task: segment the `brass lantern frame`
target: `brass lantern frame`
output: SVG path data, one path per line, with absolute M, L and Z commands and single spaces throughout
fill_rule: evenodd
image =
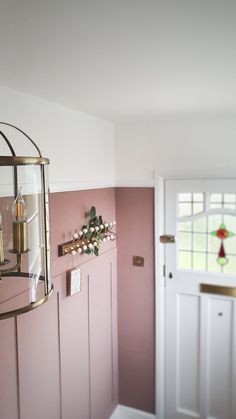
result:
M 40 166 L 41 183 L 41 187 L 43 199 L 44 234 L 44 260 L 45 274 L 44 276 L 40 275 L 38 279 L 44 282 L 44 297 L 25 306 L 12 310 L 6 312 L 0 313 L 0 320 L 16 316 L 32 310 L 38 307 L 47 301 L 53 292 L 53 285 L 50 284 L 49 279 L 49 266 L 50 264 L 48 254 L 50 250 L 48 237 L 49 231 L 49 226 L 47 226 L 47 208 L 46 195 L 45 166 L 50 163 L 49 159 L 42 157 L 41 151 L 36 144 L 26 133 L 16 126 L 9 123 L 1 122 L 0 123 L 0 138 L 4 140 L 10 151 L 11 155 L 9 156 L 0 156 L 0 166 L 9 166 L 13 167 L 14 187 L 14 197 L 17 198 L 18 186 L 18 178 L 17 167 L 20 166 L 35 165 Z M 15 150 L 7 137 L 1 128 L 1 126 L 7 126 L 12 128 L 22 134 L 35 148 L 38 156 L 34 157 L 24 156 L 17 156 Z M 32 278 L 34 275 L 21 271 L 21 254 L 17 254 L 17 261 L 15 266 L 7 268 L 6 266 L 8 261 L 0 266 L 0 279 L 10 277 L 25 277 Z M 4 264 L 4 268 L 2 268 Z

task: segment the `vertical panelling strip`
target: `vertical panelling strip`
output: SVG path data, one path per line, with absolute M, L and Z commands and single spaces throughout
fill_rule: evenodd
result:
M 88 356 L 89 361 L 88 364 L 89 382 L 89 418 L 91 419 L 91 348 L 90 329 L 90 277 L 91 276 L 87 275 L 87 279 L 88 285 L 87 283 L 88 291 L 88 305 L 87 303 L 88 311 Z
M 60 419 L 62 419 L 62 387 L 61 360 L 61 334 L 60 307 L 60 299 L 59 292 L 57 292 L 57 310 L 58 328 L 58 358 L 59 376 L 59 401 L 60 405 L 59 407 L 60 415 Z
M 234 323 L 235 314 L 234 309 L 235 311 L 235 305 L 234 301 L 231 301 L 231 317 L 230 334 L 231 338 L 230 345 L 230 358 L 231 370 L 229 375 L 230 377 L 230 381 L 229 388 L 232 389 L 233 389 L 234 385 L 234 366 L 235 368 L 234 361 L 234 342 L 235 338 L 234 331 L 235 330 Z M 233 410 L 234 412 L 233 403 L 233 394 L 232 390 L 229 396 L 230 402 L 230 412 L 233 419 Z
M 114 378 L 115 380 L 114 373 L 114 353 L 113 355 L 114 346 L 113 337 L 114 339 L 113 330 L 113 323 L 114 319 L 113 316 L 113 278 L 112 271 L 113 265 L 112 267 L 112 262 L 110 262 L 110 301 L 111 319 L 111 362 L 112 388 L 111 396 L 113 401 L 115 400 L 114 387 Z
M 233 417 L 233 412 L 236 412 L 236 401 L 234 396 L 236 393 L 236 356 L 235 351 L 232 351 L 232 358 L 233 356 L 232 363 L 232 388 L 232 397 L 231 409 L 232 411 L 232 419 Z M 236 303 L 235 298 L 233 302 L 232 301 L 233 306 L 232 310 L 233 310 L 232 316 L 233 340 L 233 346 L 235 349 L 236 345 Z
M 16 366 L 17 384 L 17 401 L 18 415 L 18 419 L 21 419 L 20 399 L 20 382 L 19 363 L 19 354 L 18 335 L 18 330 L 17 317 L 14 318 L 15 330 L 15 339 L 16 347 L 15 345 L 16 357 Z
M 176 299 L 176 331 L 177 329 L 176 336 L 176 352 L 175 356 L 176 370 L 176 380 L 175 384 L 176 390 L 176 395 L 175 404 L 176 402 L 175 408 L 177 412 L 179 408 L 181 403 L 180 402 L 180 293 L 178 293 Z

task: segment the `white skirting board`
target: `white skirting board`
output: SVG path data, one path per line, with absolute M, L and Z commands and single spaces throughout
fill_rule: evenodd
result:
M 138 410 L 128 407 L 122 405 L 118 405 L 109 419 L 156 419 L 156 416 L 153 414 L 148 413 L 143 411 Z

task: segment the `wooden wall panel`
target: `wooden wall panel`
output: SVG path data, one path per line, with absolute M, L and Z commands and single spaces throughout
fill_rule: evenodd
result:
M 119 237 L 117 244 L 118 248 L 118 289 L 119 367 L 119 400 L 120 404 L 128 406 L 151 413 L 155 413 L 155 286 L 154 251 L 155 247 L 154 238 L 154 188 L 121 187 L 116 189 L 116 211 L 117 229 Z M 133 256 L 140 256 L 144 258 L 144 267 L 133 266 Z
M 113 400 L 113 394 L 114 390 L 113 381 L 114 377 L 113 372 L 113 355 L 112 351 L 113 347 L 112 312 L 112 265 L 115 261 L 114 256 L 109 253 L 101 257 L 102 260 L 94 260 L 89 275 L 89 310 L 90 332 L 90 360 L 91 382 L 91 419 L 107 419 L 111 413 L 114 407 Z
M 54 293 L 49 302 L 29 313 L 19 316 L 17 320 L 18 332 L 19 375 L 20 395 L 20 417 L 23 419 L 58 419 L 60 416 L 60 398 L 59 365 L 59 354 L 58 317 L 58 312 L 57 293 Z
M 59 259 L 57 255 L 57 245 L 68 238 L 84 222 L 85 212 L 92 205 L 96 205 L 99 213 L 103 214 L 106 220 L 114 220 L 115 213 L 114 188 L 109 190 L 79 191 L 71 193 L 55 194 L 51 195 L 52 213 L 52 268 L 55 291 L 50 300 L 42 307 L 13 319 L 0 322 L 0 419 L 108 419 L 118 400 L 117 316 L 116 242 L 104 243 L 99 257 L 79 255 L 75 258 L 69 255 Z M 78 264 L 82 267 L 82 291 L 72 297 L 66 296 L 66 274 Z M 28 297 L 28 291 L 19 298 Z M 73 212 L 68 212 L 73 206 Z
M 18 400 L 17 377 L 17 354 L 16 350 L 17 348 L 15 323 L 15 319 L 10 319 L 6 320 L 2 320 L 0 323 L 0 419 L 18 419 Z
M 66 279 L 64 274 L 56 280 L 60 287 L 60 298 L 59 302 L 60 310 L 60 327 L 61 361 L 62 408 L 62 419 L 89 419 L 89 335 L 88 312 L 88 290 L 87 269 L 82 268 L 82 274 L 81 291 L 72 297 L 66 297 Z
M 110 263 L 111 275 L 112 275 L 111 280 L 112 280 L 111 284 L 111 289 L 112 319 L 112 363 L 113 387 L 112 396 L 113 408 L 114 410 L 119 401 L 119 389 L 118 382 L 119 384 L 118 375 L 119 375 L 118 368 L 118 323 L 117 290 L 117 255 L 115 250 L 112 256 Z

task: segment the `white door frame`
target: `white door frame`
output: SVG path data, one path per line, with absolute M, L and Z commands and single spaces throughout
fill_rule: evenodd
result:
M 162 234 L 171 234 L 171 232 L 165 232 L 165 182 L 171 178 L 165 178 L 156 173 L 155 186 L 154 185 L 155 193 L 154 215 L 155 219 L 155 345 L 156 343 L 155 354 L 156 367 L 155 376 L 155 410 L 157 419 L 165 419 L 165 401 L 166 397 L 165 378 L 166 365 L 165 350 L 165 336 L 166 330 L 165 307 L 165 277 L 163 269 L 165 262 L 165 246 L 161 244 L 159 239 Z M 194 178 L 190 177 L 182 177 L 181 180 L 187 179 L 189 180 Z M 207 177 L 208 180 L 215 179 L 217 178 Z M 171 179 L 180 180 L 180 177 L 173 178 Z M 228 178 L 221 177 L 221 179 L 226 179 Z

